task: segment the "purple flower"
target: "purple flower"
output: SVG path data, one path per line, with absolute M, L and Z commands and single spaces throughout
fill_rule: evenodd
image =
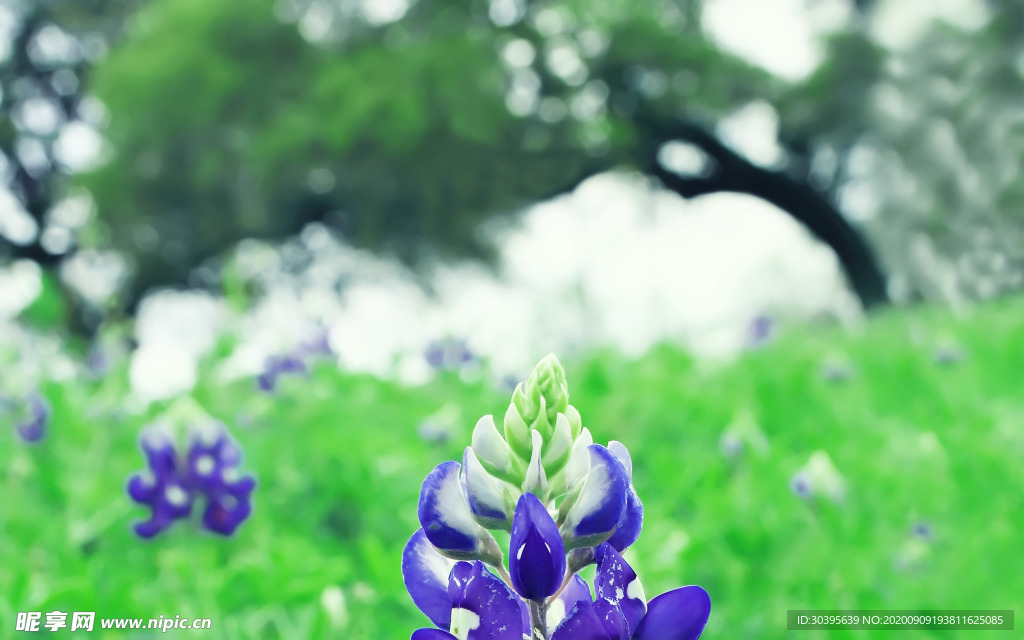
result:
M 430 341 L 424 352 L 424 358 L 430 367 L 436 370 L 461 368 L 473 362 L 476 358 L 475 354 L 470 350 L 465 340 L 448 340 L 438 341 Z
M 525 604 L 502 580 L 490 572 L 482 562 L 457 562 L 442 586 L 435 575 L 426 578 L 419 574 L 422 567 L 440 568 L 436 560 L 415 561 L 407 565 L 404 558 L 418 556 L 420 551 L 410 551 L 410 546 L 420 548 L 415 535 L 407 547 L 403 559 L 403 575 L 414 601 L 438 625 L 437 629 L 419 629 L 412 634 L 412 640 L 451 640 L 455 638 L 471 640 L 521 640 L 529 630 L 529 614 Z M 446 607 L 447 616 L 440 613 Z
M 578 493 L 565 498 L 572 501 L 566 513 L 565 523 L 562 527 L 563 536 L 569 548 L 594 546 L 609 539 L 615 532 L 626 510 L 630 482 L 626 469 L 620 460 L 609 449 L 594 443 L 588 447 L 590 467 Z M 635 527 L 638 533 L 640 523 L 636 521 L 635 507 L 634 513 L 627 518 L 630 531 L 624 533 L 620 543 L 631 536 Z
M 643 521 L 643 506 L 632 484 L 632 465 L 631 458 L 626 447 L 618 441 L 610 441 L 608 449 L 619 461 L 623 465 L 628 483 L 625 506 L 614 533 L 608 542 L 615 550 L 621 552 L 630 546 L 638 539 L 641 532 Z
M 636 573 L 609 544 L 603 544 L 596 550 L 597 566 L 593 598 L 587 582 L 574 575 L 557 597 L 547 600 L 548 614 L 544 626 L 550 640 L 695 640 L 699 638 L 709 617 L 711 605 L 709 595 L 699 586 L 688 586 L 675 589 L 648 601 Z M 479 561 L 452 563 L 438 554 L 419 531 L 409 541 L 403 554 L 402 572 L 405 583 L 414 601 L 438 628 L 416 630 L 411 640 L 520 640 L 531 633 L 528 604 Z
M 809 498 L 812 494 L 812 488 L 811 481 L 804 472 L 799 472 L 793 476 L 790 482 L 790 488 L 794 494 L 801 498 Z
M 85 364 L 88 371 L 94 378 L 99 378 L 107 374 L 110 370 L 110 358 L 106 350 L 98 343 L 92 345 L 88 351 Z
M 333 356 L 336 354 L 330 344 L 329 337 L 329 333 L 325 330 L 321 330 L 312 338 L 300 344 L 296 351 L 297 355 L 304 356 Z
M 553 630 L 550 640 L 694 640 L 700 637 L 710 614 L 711 603 L 707 592 L 699 586 L 686 586 L 661 594 L 648 603 L 641 584 L 634 571 L 608 543 L 597 548 L 597 571 L 595 579 L 595 602 L 586 598 L 577 600 Z
M 307 372 L 307 367 L 304 361 L 299 355 L 293 354 L 286 354 L 282 356 L 272 356 L 267 359 L 264 369 L 257 378 L 257 385 L 260 390 L 266 392 L 272 392 L 276 387 L 278 379 L 283 375 L 288 374 L 301 374 Z
M 27 443 L 37 443 L 45 437 L 49 424 L 52 411 L 49 403 L 42 394 L 35 392 L 28 395 L 25 400 L 22 415 L 16 422 L 15 427 L 20 438 Z
M 749 348 L 758 348 L 768 343 L 771 339 L 774 333 L 774 323 L 773 319 L 765 315 L 757 315 L 751 321 L 748 327 L 747 334 L 747 344 Z
M 131 477 L 127 484 L 127 491 L 132 500 L 150 507 L 150 519 L 134 525 L 136 533 L 143 538 L 150 538 L 169 528 L 176 520 L 189 518 L 196 502 L 205 500 L 201 524 L 208 530 L 226 536 L 231 535 L 252 512 L 251 496 L 256 484 L 252 475 L 239 476 L 237 468 L 241 462 L 241 452 L 222 426 L 218 426 L 209 434 L 193 433 L 185 455 L 180 455 L 172 440 L 168 436 L 157 430 L 150 431 L 140 439 L 140 446 L 147 459 L 148 470 Z
M 429 473 L 422 485 L 418 507 L 418 517 L 425 535 L 431 544 L 447 556 L 456 559 L 487 559 L 499 563 L 501 555 L 493 536 L 478 523 L 463 493 L 460 477 L 461 466 L 458 462 L 450 461 L 439 465 Z
M 540 601 L 555 593 L 562 583 L 566 569 L 565 549 L 557 525 L 541 501 L 530 492 L 520 497 L 514 513 L 510 544 L 509 565 L 512 584 L 519 595 L 529 600 Z
M 443 556 L 430 544 L 423 529 L 419 529 L 409 540 L 404 549 L 402 559 L 402 572 L 405 585 L 417 607 L 426 614 L 434 624 L 441 628 L 449 628 L 451 620 L 452 605 L 448 590 L 448 579 L 456 562 Z

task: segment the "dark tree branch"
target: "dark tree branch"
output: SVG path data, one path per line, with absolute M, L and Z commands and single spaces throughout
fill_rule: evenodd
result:
M 784 173 L 758 167 L 723 144 L 707 129 L 691 121 L 678 119 L 660 120 L 645 114 L 637 114 L 637 123 L 646 138 L 645 170 L 662 181 L 664 186 L 687 198 L 718 192 L 732 192 L 748 194 L 762 199 L 787 212 L 819 239 L 833 249 L 845 272 L 849 283 L 866 310 L 888 303 L 886 279 L 871 248 L 828 199 L 804 181 L 797 181 Z M 714 161 L 714 167 L 706 176 L 684 177 L 665 169 L 658 160 L 658 151 L 663 144 L 673 141 L 685 141 L 698 147 Z

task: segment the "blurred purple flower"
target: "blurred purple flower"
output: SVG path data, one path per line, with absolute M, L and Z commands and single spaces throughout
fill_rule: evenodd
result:
M 44 396 L 38 392 L 33 392 L 27 396 L 24 402 L 21 415 L 15 424 L 16 431 L 23 441 L 30 444 L 39 442 L 44 438 L 47 432 L 52 411 L 50 404 Z
M 813 492 L 810 480 L 805 473 L 799 472 L 790 480 L 790 488 L 794 494 L 801 498 L 805 499 L 810 498 Z
M 94 344 L 89 350 L 85 362 L 86 368 L 93 377 L 98 378 L 102 377 L 108 373 L 110 369 L 110 358 L 106 350 L 98 344 Z
M 465 340 L 448 339 L 450 340 L 434 341 L 430 342 L 424 352 L 424 357 L 429 366 L 435 370 L 452 369 L 458 369 L 468 365 L 475 361 L 477 357 L 469 348 Z
M 260 390 L 268 393 L 275 390 L 279 377 L 286 374 L 301 374 L 307 372 L 307 365 L 301 357 L 293 353 L 280 356 L 271 356 L 267 358 L 264 369 L 257 378 L 257 385 Z
M 135 525 L 135 532 L 142 538 L 151 538 L 167 529 L 177 520 L 190 517 L 195 502 L 205 500 L 201 526 L 215 533 L 229 537 L 252 512 L 251 495 L 257 483 L 252 475 L 240 476 L 237 470 L 242 458 L 240 450 L 222 425 L 217 425 L 210 433 L 196 431 L 191 434 L 187 451 L 182 455 L 167 435 L 155 430 L 146 433 L 140 440 L 140 446 L 147 459 L 148 470 L 134 475 L 127 481 L 127 492 L 132 500 L 150 508 L 150 518 Z
M 332 356 L 336 355 L 329 342 L 329 333 L 325 330 L 321 330 L 312 338 L 300 344 L 295 353 L 300 356 Z
M 763 314 L 759 314 L 752 319 L 747 329 L 747 348 L 758 348 L 770 342 L 775 332 L 775 321 L 770 317 Z
M 917 522 L 913 528 L 913 536 L 923 539 L 930 539 L 932 536 L 932 528 L 927 522 Z

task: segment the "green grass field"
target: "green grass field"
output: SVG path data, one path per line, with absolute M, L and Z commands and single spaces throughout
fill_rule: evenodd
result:
M 933 309 L 877 315 L 855 336 L 828 329 L 784 326 L 774 342 L 729 364 L 698 363 L 674 347 L 659 347 L 635 362 L 605 351 L 565 362 L 572 400 L 597 441 L 620 440 L 632 450 L 635 484 L 646 509 L 644 533 L 628 554 L 650 597 L 681 584 L 702 584 L 712 596 L 713 610 L 704 638 L 785 638 L 787 609 L 1015 608 L 1024 615 L 1024 358 L 1024 300 L 990 304 L 964 320 Z M 434 464 L 459 458 L 479 415 L 504 413 L 510 397 L 487 382 L 466 383 L 452 373 L 413 389 L 320 364 L 309 379 L 290 378 L 273 397 L 255 393 L 251 379 L 223 386 L 207 373 L 194 393 L 195 401 L 228 425 L 246 453 L 243 468 L 259 477 L 254 514 L 232 539 L 219 538 L 182 523 L 151 542 L 135 539 L 130 525 L 147 513 L 124 496 L 125 479 L 145 464 L 135 442 L 140 428 L 160 414 L 161 406 L 135 416 L 122 408 L 127 372 L 119 368 L 102 380 L 44 385 L 54 411 L 48 439 L 29 447 L 6 428 L 0 440 L 0 637 L 13 637 L 17 611 L 95 611 L 98 617 L 211 617 L 212 631 L 171 631 L 164 637 L 401 639 L 426 622 L 404 592 L 399 565 L 402 545 L 417 526 L 415 507 L 421 481 Z M 798 497 L 789 486 L 793 476 L 818 449 L 827 452 L 844 481 L 845 497 L 838 503 L 826 496 Z M 462 412 L 448 443 L 427 444 L 416 433 L 421 420 L 451 402 Z M 806 631 L 799 638 L 955 638 L 967 631 L 836 632 Z M 965 356 L 957 362 L 936 363 L 935 346 L 946 339 L 956 341 Z M 830 358 L 847 362 L 853 375 L 842 381 L 827 381 L 821 369 Z M 731 425 L 743 446 L 725 451 L 721 439 Z M 127 637 L 126 631 L 96 631 L 83 638 Z M 989 632 L 984 637 L 1019 637 L 1022 632 Z M 917 523 L 927 523 L 929 536 L 914 535 Z

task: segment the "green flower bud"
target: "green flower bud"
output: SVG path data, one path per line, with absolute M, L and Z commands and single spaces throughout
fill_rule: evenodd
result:
M 515 453 L 524 460 L 529 460 L 531 455 L 530 433 L 530 429 L 518 410 L 514 401 L 510 405 L 505 415 L 504 422 L 504 432 L 506 441 L 511 449 Z
M 580 435 L 582 427 L 581 417 L 577 409 L 571 405 L 568 405 L 564 413 L 568 421 L 572 440 L 575 441 Z
M 513 394 L 513 403 L 520 416 L 528 423 L 533 422 L 536 418 L 540 408 L 540 389 L 535 385 L 531 385 L 528 381 L 519 383 Z
M 555 416 L 549 417 L 546 407 L 546 401 L 544 397 L 540 397 L 539 408 L 536 418 L 531 424 L 531 429 L 539 432 L 545 441 L 549 440 L 553 434 L 554 428 Z
M 484 415 L 476 424 L 473 431 L 471 445 L 481 465 L 490 475 L 515 485 L 519 485 L 522 481 L 525 468 L 521 461 L 515 456 L 509 446 L 498 431 L 491 415 Z
M 526 382 L 528 388 L 537 390 L 539 394 L 545 401 L 549 422 L 554 423 L 556 414 L 565 412 L 568 406 L 568 386 L 564 369 L 555 354 L 549 354 L 538 363 Z
M 542 462 L 549 477 L 561 471 L 568 461 L 573 444 L 570 424 L 565 414 L 557 414 L 555 429 L 550 438 L 546 438 L 542 453 Z
M 473 432 L 472 449 L 488 474 L 523 490 L 555 497 L 563 496 L 574 486 L 576 477 L 585 474 L 588 462 L 585 449 L 592 441 L 587 430 L 583 428 L 579 412 L 568 403 L 568 392 L 564 369 L 553 354 L 540 361 L 527 380 L 516 387 L 504 418 L 501 433 L 489 415 L 479 420 Z M 575 456 L 580 460 L 575 466 L 571 462 L 574 449 L 581 449 Z M 587 435 L 583 443 L 577 443 L 583 434 Z M 581 462 L 584 466 L 582 472 L 576 468 Z
M 542 457 L 543 439 L 541 435 L 538 431 L 531 431 L 532 451 L 530 462 L 522 486 L 523 493 L 532 493 L 538 497 L 542 501 L 546 500 L 548 496 L 549 488 L 546 472 L 542 463 Z

